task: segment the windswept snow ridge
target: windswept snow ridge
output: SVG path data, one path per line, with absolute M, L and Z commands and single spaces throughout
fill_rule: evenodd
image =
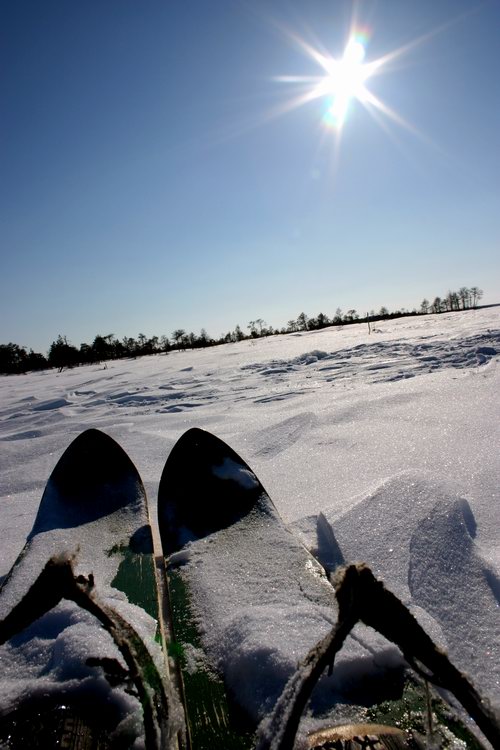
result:
M 339 517 L 336 512 L 323 513 L 295 523 L 296 530 L 328 570 L 333 570 L 340 564 L 366 561 L 377 576 L 412 609 L 416 617 L 436 641 L 449 650 L 450 656 L 463 671 L 473 674 L 479 687 L 491 697 L 500 696 L 499 581 L 495 568 L 484 559 L 480 546 L 475 542 L 476 522 L 468 501 L 456 495 L 444 485 L 422 477 L 403 474 L 384 483 L 378 490 L 361 500 L 349 511 Z

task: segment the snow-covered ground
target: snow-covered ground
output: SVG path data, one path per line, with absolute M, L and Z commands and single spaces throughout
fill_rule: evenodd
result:
M 59 373 L 52 371 L 0 378 L 0 457 L 1 521 L 0 576 L 7 574 L 31 528 L 44 485 L 57 460 L 74 437 L 87 427 L 97 427 L 115 438 L 130 455 L 143 477 L 151 505 L 155 505 L 158 483 L 166 457 L 177 438 L 192 425 L 208 429 L 229 443 L 255 470 L 285 520 L 330 566 L 343 561 L 366 561 L 411 608 L 429 632 L 446 647 L 457 664 L 471 674 L 479 688 L 495 702 L 500 702 L 500 306 L 479 310 L 378 322 L 370 335 L 365 324 L 239 342 L 205 350 L 187 351 L 85 367 Z

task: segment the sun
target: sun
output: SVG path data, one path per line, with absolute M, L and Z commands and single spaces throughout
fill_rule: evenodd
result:
M 326 58 L 324 63 L 328 74 L 319 85 L 320 90 L 318 94 L 325 94 L 327 98 L 327 108 L 323 118 L 325 122 L 335 128 L 341 128 L 346 118 L 351 102 L 356 99 L 362 102 L 367 100 L 368 92 L 365 83 L 372 72 L 372 67 L 364 63 L 366 49 L 360 38 L 352 37 L 347 44 L 342 59 L 338 61 Z
M 371 30 L 367 27 L 360 27 L 352 24 L 341 58 L 335 58 L 324 51 L 320 45 L 313 46 L 291 31 L 286 30 L 286 34 L 301 51 L 321 68 L 320 75 L 312 76 L 278 76 L 273 79 L 279 83 L 294 84 L 295 94 L 276 114 L 282 114 L 314 100 L 321 99 L 324 103 L 321 114 L 323 124 L 340 135 L 355 101 L 361 103 L 376 121 L 381 114 L 392 120 L 402 127 L 417 135 L 416 129 L 390 108 L 373 93 L 367 85 L 370 78 L 383 72 L 386 67 L 396 59 L 426 39 L 422 37 L 379 58 L 370 61 L 366 61 L 367 47 L 371 37 Z
M 342 57 L 338 59 L 323 53 L 298 37 L 294 37 L 294 41 L 299 44 L 303 51 L 323 69 L 323 75 L 311 77 L 297 76 L 278 77 L 277 80 L 281 82 L 304 84 L 303 92 L 291 104 L 290 109 L 314 99 L 324 98 L 326 106 L 323 115 L 324 124 L 337 130 L 342 129 L 353 100 L 357 100 L 362 103 L 378 101 L 369 91 L 366 85 L 367 80 L 376 73 L 383 61 L 378 61 L 369 63 L 365 62 L 366 48 L 369 38 L 369 32 L 365 29 L 352 30 L 345 46 Z

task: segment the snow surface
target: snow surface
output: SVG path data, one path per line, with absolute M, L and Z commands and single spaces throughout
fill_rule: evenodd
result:
M 409 606 L 426 629 L 473 678 L 481 692 L 500 704 L 500 524 L 500 364 L 500 306 L 480 310 L 379 322 L 370 335 L 363 324 L 240 342 L 210 349 L 181 352 L 83 367 L 60 373 L 52 371 L 0 378 L 0 468 L 2 543 L 0 550 L 0 576 L 6 574 L 20 551 L 31 528 L 47 477 L 67 445 L 84 429 L 95 426 L 115 438 L 129 454 L 142 475 L 152 507 L 165 459 L 177 438 L 192 425 L 208 429 L 229 443 L 255 470 L 284 519 L 329 568 L 349 561 L 366 561 Z M 231 624 L 233 644 L 248 644 L 234 649 L 241 664 L 263 645 L 255 642 L 248 611 Z M 278 606 L 268 610 L 267 636 L 279 664 L 280 634 L 287 630 Z M 285 658 L 304 655 L 308 646 L 296 633 Z M 274 668 L 270 662 L 254 679 L 274 685 Z M 355 662 L 346 661 L 336 678 L 346 679 Z M 230 477 L 233 467 L 220 468 Z

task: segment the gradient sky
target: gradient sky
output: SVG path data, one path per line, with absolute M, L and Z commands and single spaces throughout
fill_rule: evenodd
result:
M 197 333 L 203 325 L 213 337 L 259 317 L 279 328 L 300 313 L 333 315 L 336 309 L 418 308 L 424 297 L 444 296 L 449 289 L 476 285 L 484 289 L 483 303 L 500 302 L 500 5 L 497 0 L 384 0 L 354 3 L 340 0 L 85 0 L 5 0 L 0 6 L 0 343 L 11 341 L 44 352 L 60 332 L 76 345 L 100 335 L 169 335 L 178 326 Z M 341 132 L 326 125 L 324 96 L 292 109 L 291 102 L 312 86 L 282 78 L 326 75 L 307 50 L 341 58 L 352 26 L 365 31 L 366 63 L 401 49 L 365 85 L 396 117 L 353 101 Z

